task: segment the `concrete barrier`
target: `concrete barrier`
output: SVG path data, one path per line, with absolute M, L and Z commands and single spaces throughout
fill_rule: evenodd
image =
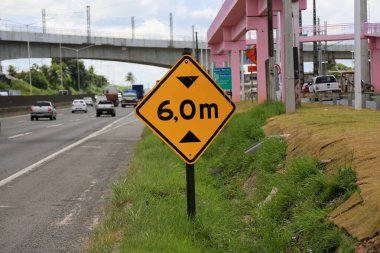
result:
M 33 105 L 36 101 L 50 101 L 55 104 L 64 103 L 69 103 L 73 101 L 75 99 L 80 99 L 84 97 L 93 97 L 94 99 L 94 94 L 81 94 L 79 95 L 47 95 L 25 96 L 0 96 L 0 109 L 9 109 L 13 108 L 29 106 Z

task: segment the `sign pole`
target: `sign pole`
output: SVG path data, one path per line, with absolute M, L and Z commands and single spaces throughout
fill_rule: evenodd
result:
M 194 173 L 195 175 L 194 168 L 194 164 L 190 164 L 186 163 L 186 182 L 187 188 L 186 186 L 187 200 L 187 210 L 189 219 L 193 219 L 195 216 L 196 211 L 195 200 L 195 180 Z

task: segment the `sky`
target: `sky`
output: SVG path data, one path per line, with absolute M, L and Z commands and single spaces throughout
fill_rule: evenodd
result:
M 144 34 L 152 36 L 164 35 L 168 36 L 170 31 L 169 20 L 170 12 L 173 16 L 173 29 L 174 37 L 192 37 L 192 26 L 194 25 L 200 40 L 206 40 L 207 30 L 223 4 L 223 0 L 110 0 L 63 0 L 59 1 L 53 0 L 0 0 L 0 25 L 37 26 L 42 27 L 42 9 L 45 8 L 47 29 L 51 28 L 87 30 L 87 10 L 86 6 L 90 6 L 91 29 L 93 33 L 97 31 L 131 35 L 131 18 L 133 15 L 135 22 L 135 34 Z M 96 73 L 105 75 L 112 84 L 126 85 L 125 77 L 128 72 L 132 72 L 136 78 L 136 83 L 142 83 L 149 87 L 153 86 L 156 80 L 164 76 L 168 69 L 143 65 L 106 61 L 84 60 L 86 66 L 94 66 Z M 317 15 L 322 23 L 335 24 L 353 23 L 354 17 L 354 0 L 317 0 Z M 380 0 L 368 0 L 368 16 L 369 22 L 380 22 Z M 28 60 L 15 60 L 1 61 L 5 71 L 10 63 L 20 70 L 28 69 Z M 303 14 L 303 25 L 312 25 L 312 0 L 307 0 L 308 8 Z M 50 59 L 31 59 L 33 63 L 50 65 Z

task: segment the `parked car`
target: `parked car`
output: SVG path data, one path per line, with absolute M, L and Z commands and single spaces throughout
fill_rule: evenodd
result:
M 51 120 L 56 120 L 56 108 L 51 101 L 36 101 L 32 107 L 31 105 L 30 111 L 30 115 L 32 122 L 35 118 L 37 120 L 40 118 L 48 118 Z
M 112 117 L 116 116 L 116 114 L 115 107 L 113 102 L 109 100 L 99 100 L 96 106 L 96 116 L 99 117 L 102 115 L 106 115 L 108 114 L 114 116 Z
M 87 105 L 85 101 L 86 100 L 80 99 L 75 99 L 72 103 L 71 109 L 72 113 L 75 113 L 77 111 L 82 111 L 86 113 L 87 113 Z
M 86 102 L 87 106 L 93 106 L 94 104 L 93 99 L 90 97 L 85 97 L 82 99 Z
M 311 85 L 309 85 L 309 92 L 321 93 L 323 92 L 324 93 L 341 92 L 341 86 L 337 81 L 334 75 L 325 75 L 323 76 L 319 76 L 313 77 Z

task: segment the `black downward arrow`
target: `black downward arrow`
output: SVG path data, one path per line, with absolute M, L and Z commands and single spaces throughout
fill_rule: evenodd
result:
M 181 77 L 176 77 L 188 88 L 193 84 L 198 77 L 199 76 L 179 76 Z
M 188 143 L 197 142 L 201 142 L 190 130 L 182 139 L 180 142 L 181 143 Z

